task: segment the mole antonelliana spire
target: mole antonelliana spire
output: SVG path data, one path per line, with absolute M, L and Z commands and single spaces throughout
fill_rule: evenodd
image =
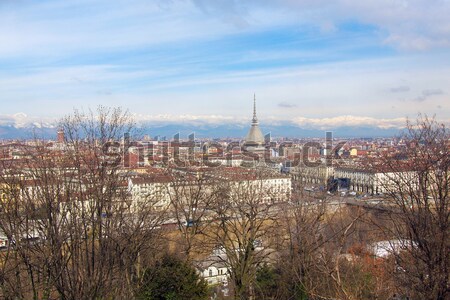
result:
M 253 113 L 253 117 L 252 120 L 251 127 L 245 139 L 245 145 L 252 146 L 256 146 L 264 144 L 264 137 L 259 127 L 256 110 L 256 97 L 254 93 Z
M 253 111 L 253 115 L 252 124 L 257 123 L 258 123 L 256 112 L 256 97 L 254 93 L 254 98 Z

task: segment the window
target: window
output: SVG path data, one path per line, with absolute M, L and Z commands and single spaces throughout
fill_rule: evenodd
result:
M 212 277 L 213 276 L 213 272 L 210 268 L 209 272 L 209 276 Z

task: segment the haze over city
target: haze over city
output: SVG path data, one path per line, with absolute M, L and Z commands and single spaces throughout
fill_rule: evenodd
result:
M 202 135 L 214 137 L 214 126 L 224 126 L 217 135 L 242 135 L 250 122 L 253 94 L 257 97 L 259 117 L 262 129 L 282 135 L 284 126 L 288 126 L 292 136 L 297 128 L 307 130 L 314 136 L 320 131 L 346 127 L 342 135 L 360 127 L 359 135 L 392 134 L 404 126 L 406 117 L 415 118 L 418 112 L 434 116 L 445 123 L 450 119 L 449 95 L 450 77 L 450 3 L 446 1 L 289 1 L 138 1 L 46 1 L 0 1 L 0 8 L 0 125 L 6 137 L 8 128 L 20 128 L 32 126 L 51 126 L 57 119 L 73 110 L 93 108 L 99 105 L 120 106 L 130 110 L 137 121 L 157 126 L 171 125 L 194 129 L 203 128 Z

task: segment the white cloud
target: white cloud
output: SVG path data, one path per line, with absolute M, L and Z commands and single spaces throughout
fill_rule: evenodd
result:
M 258 0 L 247 1 L 245 5 L 238 1 L 217 1 L 193 0 L 202 8 L 206 7 L 221 17 L 231 14 L 237 18 L 241 18 L 252 26 L 257 26 L 271 21 L 258 19 L 263 10 L 270 13 L 279 25 L 283 24 L 312 25 L 324 32 L 331 32 L 336 31 L 338 25 L 347 22 L 357 21 L 363 24 L 375 26 L 384 37 L 384 42 L 405 50 L 424 50 L 437 47 L 450 47 L 450 2 L 445 0 L 357 0 L 339 0 L 335 1 L 317 0 L 313 1 L 309 0 L 268 0 L 264 1 Z
M 169 4 L 159 5 L 162 1 L 111 1 L 103 0 L 83 2 L 71 0 L 67 0 L 61 3 L 50 1 L 37 2 L 27 5 L 6 7 L 0 11 L 0 55 L 7 56 L 26 56 L 64 57 L 69 55 L 108 51 L 116 51 L 174 43 L 188 42 L 225 35 L 239 30 L 212 17 L 207 17 L 188 1 L 173 1 Z
M 41 127 L 49 127 L 51 128 L 55 126 L 55 120 L 52 118 L 44 118 L 40 117 L 30 116 L 22 112 L 21 112 L 10 115 L 0 115 L 0 126 L 9 126 L 17 128 L 21 128 L 30 126 Z
M 450 47 L 450 2 L 443 0 L 404 0 L 400 1 L 380 0 L 297 1 L 287 0 L 268 1 L 254 0 L 244 2 L 231 0 L 153 1 L 134 0 L 130 1 L 81 1 L 67 0 L 62 2 L 58 1 L 41 1 L 28 4 L 23 3 L 4 5 L 0 13 L 0 55 L 6 56 L 43 55 L 55 57 L 97 51 L 125 49 L 185 41 L 190 42 L 208 39 L 214 39 L 246 31 L 261 31 L 269 28 L 314 26 L 323 33 L 335 32 L 340 24 L 355 20 L 363 24 L 373 25 L 379 31 L 385 43 L 404 49 L 422 50 L 435 47 Z
M 433 92 L 432 88 L 449 86 L 450 71 L 447 53 L 426 52 L 430 48 L 447 47 L 450 35 L 449 1 L 403 0 L 332 1 L 324 0 L 218 0 L 124 1 L 52 0 L 17 4 L 14 0 L 5 5 L 0 0 L 0 92 L 3 112 L 11 114 L 16 111 L 39 115 L 68 113 L 73 106 L 119 105 L 152 116 L 157 122 L 167 113 L 177 120 L 218 123 L 229 120 L 217 114 L 232 115 L 247 121 L 252 112 L 241 110 L 255 91 L 261 102 L 261 116 L 278 120 L 300 117 L 315 119 L 346 115 L 391 118 L 415 114 L 420 111 L 431 115 L 438 106 L 443 115 L 450 115 L 447 94 Z M 379 38 L 350 38 L 329 47 L 325 44 L 338 34 L 344 25 L 358 30 L 358 26 L 371 25 Z M 424 51 L 419 54 L 399 51 L 385 56 L 371 53 L 383 41 L 398 48 Z M 273 34 L 287 29 L 299 38 L 280 45 Z M 322 41 L 312 47 L 304 47 L 305 39 L 317 39 Z M 207 49 L 217 42 L 224 48 Z M 427 101 L 410 101 L 417 95 Z M 303 36 L 312 26 L 314 35 Z M 263 41 L 258 39 L 267 32 L 269 37 Z M 371 54 L 359 56 L 367 48 Z M 285 65 L 277 63 L 286 59 Z
M 307 66 L 277 67 L 268 67 L 255 70 L 235 70 L 224 72 L 207 72 L 196 74 L 178 72 L 170 69 L 156 68 L 149 70 L 136 70 L 117 65 L 91 65 L 62 68 L 43 68 L 25 73 L 15 74 L 0 71 L 0 93 L 6 101 L 2 111 L 11 114 L 17 111 L 22 111 L 30 115 L 60 115 L 70 113 L 73 107 L 95 107 L 100 104 L 110 106 L 122 106 L 133 111 L 151 115 L 168 114 L 178 115 L 189 114 L 193 115 L 222 114 L 251 118 L 251 104 L 253 93 L 256 92 L 260 117 L 292 118 L 298 116 L 318 118 L 340 115 L 359 115 L 394 118 L 407 115 L 414 115 L 420 112 L 433 115 L 437 106 L 441 105 L 440 113 L 449 115 L 449 108 L 445 105 L 449 95 L 435 88 L 449 86 L 450 68 L 444 61 L 444 56 L 434 56 L 433 60 L 426 58 L 413 56 L 400 58 L 359 60 L 317 64 Z M 414 99 L 417 95 L 430 97 L 427 102 L 411 102 L 407 99 Z M 290 109 L 283 108 L 284 104 L 291 105 Z
M 374 127 L 382 129 L 397 128 L 403 128 L 406 123 L 406 118 L 402 118 L 384 119 L 368 117 L 347 115 L 345 116 L 338 116 L 330 118 L 309 118 L 299 117 L 294 119 L 293 122 L 301 127 L 324 129 L 322 130 L 330 129 L 347 126 L 352 127 Z
M 273 117 L 266 119 L 260 119 L 261 125 L 273 125 L 277 126 L 284 125 L 295 125 L 301 128 L 311 128 L 323 130 L 328 130 L 341 127 L 372 127 L 381 129 L 402 128 L 406 125 L 406 118 L 384 118 L 384 119 L 360 116 L 345 115 L 328 118 L 313 118 L 299 117 L 288 120 L 278 117 Z M 250 125 L 249 118 L 238 118 L 230 116 L 216 115 L 135 115 L 134 116 L 140 123 L 161 124 L 167 124 L 216 125 L 231 124 Z
M 406 125 L 406 118 L 377 118 L 361 116 L 344 115 L 327 118 L 313 118 L 299 117 L 288 120 L 278 117 L 272 117 L 264 119 L 260 119 L 261 125 L 272 126 L 295 125 L 301 128 L 311 128 L 323 130 L 330 130 L 341 127 L 368 127 L 381 129 L 402 128 Z M 151 115 L 136 113 L 132 113 L 132 117 L 138 124 L 153 125 L 166 125 L 170 124 L 177 125 L 183 124 L 186 125 L 199 126 L 203 125 L 207 126 L 230 125 L 250 125 L 249 118 L 221 115 L 201 115 L 183 114 L 179 115 L 171 114 L 165 114 Z M 0 126 L 12 126 L 17 128 L 21 128 L 30 126 L 43 127 L 55 127 L 56 119 L 31 116 L 21 113 L 17 113 L 12 115 L 0 115 Z M 445 123 L 450 123 L 450 119 L 446 120 L 439 120 Z

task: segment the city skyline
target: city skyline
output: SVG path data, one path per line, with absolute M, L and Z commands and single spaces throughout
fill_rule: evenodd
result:
M 0 5 L 0 91 L 1 102 L 0 126 L 22 126 L 51 123 L 74 109 L 95 109 L 96 105 L 120 106 L 130 110 L 138 122 L 160 126 L 181 124 L 187 126 L 243 126 L 245 132 L 251 119 L 251 109 L 254 92 L 258 103 L 258 116 L 262 126 L 288 126 L 318 130 L 330 130 L 341 127 L 355 127 L 385 130 L 402 128 L 406 117 L 413 119 L 420 113 L 435 115 L 438 120 L 448 122 L 450 118 L 449 96 L 450 70 L 450 22 L 447 17 L 450 5 L 447 1 L 364 1 L 338 1 L 333 4 L 323 1 L 249 1 L 244 4 L 238 1 L 102 1 L 47 1 L 34 2 L 2 1 Z

